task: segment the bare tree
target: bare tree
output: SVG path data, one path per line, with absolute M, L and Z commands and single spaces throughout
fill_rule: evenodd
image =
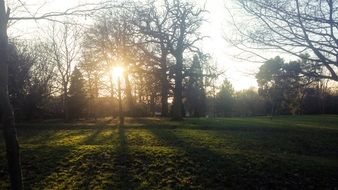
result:
M 146 57 L 150 60 L 147 62 L 152 68 L 159 67 L 160 72 L 161 94 L 161 113 L 164 117 L 168 115 L 168 104 L 169 84 L 168 73 L 169 69 L 168 60 L 168 56 L 170 52 L 168 45 L 170 42 L 166 41 L 170 38 L 168 38 L 170 28 L 169 19 L 169 12 L 160 10 L 159 8 L 155 6 L 155 1 L 151 1 L 144 5 L 135 7 L 136 15 L 132 22 L 136 27 L 137 33 L 141 34 L 140 35 L 136 43 L 139 49 L 141 49 L 145 57 Z
M 168 45 L 170 52 L 175 58 L 176 62 L 175 67 L 175 87 L 174 91 L 173 114 L 173 120 L 181 120 L 183 116 L 182 109 L 182 93 L 183 89 L 182 87 L 183 75 L 184 53 L 187 49 L 192 51 L 196 50 L 195 43 L 203 39 L 203 36 L 200 36 L 198 31 L 203 21 L 204 21 L 202 15 L 205 11 L 204 9 L 197 9 L 195 5 L 191 3 L 178 0 L 174 0 L 171 2 L 165 0 L 166 11 L 168 11 L 170 22 L 170 32 L 167 38 Z
M 68 97 L 70 78 L 74 67 L 79 57 L 79 48 L 77 43 L 78 41 L 79 30 L 73 26 L 65 24 L 60 25 L 62 26 L 53 25 L 51 33 L 49 38 L 51 46 L 51 56 L 53 61 L 56 66 L 57 73 L 59 77 L 57 82 L 61 85 L 62 99 L 65 120 L 69 120 L 68 101 Z
M 95 121 L 97 118 L 97 109 L 96 102 L 99 95 L 99 89 L 101 85 L 100 75 L 105 71 L 100 67 L 100 63 L 93 54 L 93 52 L 90 47 L 85 47 L 82 53 L 82 60 L 80 64 L 80 67 L 83 72 L 86 82 L 87 92 L 89 96 L 89 102 L 88 113 L 90 117 L 94 117 Z M 86 43 L 83 44 L 86 46 Z
M 233 21 L 235 27 L 240 37 L 236 39 L 229 38 L 230 42 L 245 51 L 250 52 L 262 57 L 262 53 L 255 50 L 264 50 L 268 49 L 279 50 L 286 53 L 303 59 L 305 52 L 311 55 L 306 63 L 300 66 L 301 73 L 313 77 L 338 81 L 338 21 L 338 2 L 333 0 L 318 1 L 306 0 L 284 0 L 280 1 L 266 0 L 235 0 L 238 4 L 249 16 L 250 22 L 252 27 L 240 26 L 240 19 L 235 18 L 230 9 L 228 9 Z
M 56 65 L 50 57 L 49 44 L 48 44 L 44 42 L 37 42 L 33 47 L 29 47 L 31 48 L 31 54 L 34 54 L 34 60 L 35 62 L 31 70 L 31 85 L 34 85 L 40 89 L 42 93 L 42 99 L 44 99 L 55 93 L 56 89 L 55 84 L 54 86 L 54 81 L 56 77 L 55 72 Z M 39 100 L 42 101 L 44 100 Z
M 126 15 L 125 9 L 119 9 L 119 11 L 109 10 L 103 14 L 98 17 L 95 24 L 90 29 L 88 33 L 87 44 L 91 44 L 91 46 L 96 54 L 97 58 L 101 60 L 101 63 L 107 67 L 107 72 L 111 73 L 110 72 L 112 67 L 117 66 L 123 66 L 126 71 L 124 73 L 123 80 L 125 84 L 125 92 L 127 100 L 128 106 L 128 111 L 133 113 L 134 101 L 132 91 L 132 87 L 130 81 L 131 76 L 135 67 L 137 61 L 136 50 L 132 43 L 133 33 L 132 27 L 127 14 Z M 113 92 L 111 88 L 111 93 L 113 96 Z

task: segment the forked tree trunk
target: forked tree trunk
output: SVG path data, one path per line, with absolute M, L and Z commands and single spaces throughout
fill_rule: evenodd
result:
M 9 11 L 6 12 L 5 4 L 4 0 L 0 0 L 0 113 L 3 127 L 3 131 L 5 142 L 7 157 L 9 174 L 10 176 L 11 188 L 17 190 L 21 190 L 23 185 L 22 184 L 22 176 L 20 158 L 19 147 L 16 133 L 14 115 L 12 107 L 10 103 L 8 91 L 8 46 L 7 25 L 8 21 Z

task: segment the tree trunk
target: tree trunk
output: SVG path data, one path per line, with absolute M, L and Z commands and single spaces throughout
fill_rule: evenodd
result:
M 131 86 L 128 75 L 125 71 L 124 76 L 126 91 L 126 96 L 128 105 L 128 109 L 131 115 L 133 115 L 134 108 L 134 104 L 132 95 L 131 90 Z
M 273 117 L 275 112 L 275 107 L 273 102 L 272 101 L 271 108 L 271 115 L 270 119 L 272 120 Z
M 167 82 L 169 81 L 166 81 L 162 83 L 163 87 L 162 85 L 161 98 L 161 113 L 162 117 L 167 117 L 168 115 L 168 86 Z
M 161 90 L 161 113 L 162 117 L 164 117 L 168 116 L 168 84 L 167 75 L 166 73 L 167 69 L 165 65 L 164 67 L 162 63 L 161 74 L 162 75 L 161 78 L 162 87 Z
M 94 88 L 93 95 L 94 93 L 93 106 L 93 110 L 95 121 L 97 121 L 98 113 L 97 115 L 98 105 L 97 107 L 98 102 L 99 90 L 98 91 L 99 87 L 99 83 L 98 85 L 99 81 L 98 83 L 99 79 L 99 77 L 96 73 L 94 83 Z
M 119 126 L 123 126 L 124 124 L 124 117 L 122 105 L 122 98 L 121 81 L 119 76 L 118 81 L 118 93 L 119 109 Z
M 111 111 L 112 117 L 112 122 L 114 118 L 114 108 L 113 110 L 114 104 L 114 88 L 113 79 L 111 75 L 110 78 L 110 91 L 111 99 L 112 113 Z
M 182 89 L 183 73 L 183 53 L 178 53 L 178 55 L 176 57 L 175 79 L 174 101 L 173 106 L 173 120 L 182 120 L 183 115 L 182 114 Z
M 64 94 L 63 100 L 64 116 L 65 121 L 69 121 L 70 118 L 69 113 L 68 95 L 68 91 L 67 84 L 65 84 L 63 88 Z
M 1 118 L 3 126 L 3 131 L 5 142 L 7 157 L 9 174 L 10 176 L 11 188 L 16 190 L 20 190 L 23 188 L 22 183 L 22 176 L 20 158 L 19 145 L 17 139 L 15 125 L 14 115 L 13 110 L 10 103 L 8 91 L 8 47 L 7 26 L 9 11 L 6 13 L 5 3 L 4 0 L 0 0 L 0 108 Z
M 167 77 L 167 69 L 168 71 L 167 65 L 167 61 L 168 51 L 166 47 L 165 46 L 163 41 L 161 41 L 161 57 L 160 61 L 161 69 L 161 116 L 163 117 L 167 117 L 168 115 L 168 99 L 169 83 Z
M 155 116 L 155 93 L 151 93 L 150 98 L 150 102 L 149 100 L 150 106 L 150 113 L 152 117 Z

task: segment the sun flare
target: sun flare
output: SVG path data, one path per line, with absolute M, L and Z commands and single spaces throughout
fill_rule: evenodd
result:
M 120 66 L 118 66 L 113 68 L 112 69 L 112 75 L 114 78 L 118 78 L 122 77 L 124 72 L 124 68 Z

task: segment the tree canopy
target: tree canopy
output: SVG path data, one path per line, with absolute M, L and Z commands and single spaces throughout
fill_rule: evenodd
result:
M 232 42 L 242 49 L 249 51 L 261 49 L 272 49 L 279 50 L 290 55 L 295 56 L 301 59 L 306 52 L 311 55 L 301 69 L 302 73 L 308 76 L 338 81 L 338 39 L 338 8 L 338 2 L 333 0 L 322 1 L 304 0 L 283 0 L 279 1 L 267 0 L 237 0 L 238 5 L 250 16 L 252 27 L 242 27 L 236 22 L 237 30 L 241 37 Z M 265 57 L 260 52 L 260 56 Z

